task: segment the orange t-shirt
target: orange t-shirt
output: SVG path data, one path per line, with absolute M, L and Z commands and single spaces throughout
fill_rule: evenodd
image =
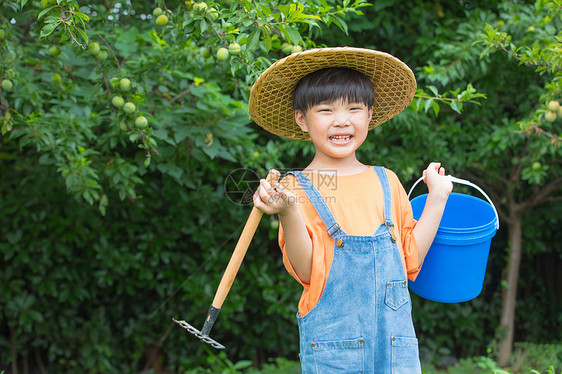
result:
M 324 199 L 340 227 L 349 235 L 373 235 L 380 225 L 384 223 L 384 203 L 382 186 L 375 170 L 371 167 L 355 175 L 333 175 L 318 173 L 305 172 L 306 176 L 311 180 Z M 296 195 L 297 202 L 313 244 L 312 268 L 310 283 L 303 283 L 296 274 L 285 251 L 285 241 L 283 229 L 280 225 L 279 236 L 279 244 L 283 253 L 283 260 L 287 270 L 304 288 L 298 307 L 300 315 L 304 315 L 314 307 L 322 295 L 328 276 L 334 253 L 334 238 L 328 235 L 326 227 L 294 175 L 289 175 L 280 182 L 283 186 Z M 414 280 L 419 272 L 417 247 L 412 231 L 415 224 L 410 203 L 404 189 L 395 173 L 386 169 L 392 196 L 392 219 L 398 246 L 400 252 L 405 274 L 409 279 Z

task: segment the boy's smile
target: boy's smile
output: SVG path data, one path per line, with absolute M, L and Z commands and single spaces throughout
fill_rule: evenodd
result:
M 343 145 L 348 143 L 351 141 L 352 135 L 343 135 L 339 134 L 341 135 L 334 135 L 330 137 L 329 138 L 330 141 L 335 144 L 339 145 Z
M 328 103 L 321 103 L 313 106 L 305 113 L 297 110 L 294 117 L 303 131 L 308 132 L 316 150 L 315 158 L 327 167 L 334 166 L 333 162 L 355 161 L 355 151 L 364 141 L 367 135 L 373 109 L 362 103 L 346 102 L 341 100 Z

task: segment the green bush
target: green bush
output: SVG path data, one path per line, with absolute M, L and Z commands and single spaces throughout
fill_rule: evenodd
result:
M 447 368 L 438 368 L 432 364 L 422 365 L 424 374 L 529 374 L 558 374 L 562 373 L 562 344 L 516 343 L 514 352 L 511 359 L 512 365 L 507 368 L 501 368 L 494 359 L 488 356 L 480 356 L 465 358 L 461 358 L 458 363 Z
M 555 372 L 562 372 L 562 343 L 554 344 L 540 344 L 525 342 L 518 342 L 514 344 L 514 352 L 511 361 L 513 369 L 518 369 L 522 373 L 526 373 L 531 370 L 537 370 L 542 373 L 552 367 Z

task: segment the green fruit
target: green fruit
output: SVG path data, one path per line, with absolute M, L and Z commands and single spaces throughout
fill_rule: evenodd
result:
M 554 112 L 549 110 L 549 111 L 546 112 L 545 117 L 548 122 L 554 122 L 556 120 L 557 116 L 558 115 Z
M 100 47 L 98 43 L 96 42 L 94 42 L 90 44 L 89 43 L 88 50 L 91 55 L 97 55 L 100 51 Z
M 213 21 L 217 20 L 219 15 L 218 11 L 214 8 L 209 8 L 207 15 L 207 16 L 209 19 L 209 20 Z
M 202 2 L 194 4 L 194 9 L 199 11 L 200 12 L 204 12 L 206 11 L 208 7 L 206 3 L 205 2 Z
M 542 165 L 541 164 L 540 162 L 534 162 L 532 166 L 532 169 L 535 170 L 540 170 Z
M 119 108 L 123 106 L 125 102 L 124 103 L 124 99 L 120 96 L 116 96 L 112 98 L 112 103 L 115 107 Z
M 557 111 L 557 115 L 558 117 L 562 117 L 562 106 L 560 106 Z
M 116 77 L 114 77 L 110 79 L 110 83 L 111 87 L 115 88 L 119 87 L 120 83 L 120 78 Z
M 7 79 L 3 79 L 1 85 L 2 89 L 6 91 L 10 91 L 13 87 L 13 83 L 9 80 Z
M 130 114 L 136 111 L 136 107 L 132 102 L 128 102 L 123 105 L 123 109 L 126 113 Z
M 154 17 L 157 17 L 161 15 L 162 13 L 162 9 L 159 7 L 158 7 L 154 9 L 152 13 Z
M 62 78 L 60 74 L 56 73 L 52 75 L 52 82 L 56 84 L 60 84 L 62 82 Z
M 5 75 L 7 79 L 11 79 L 15 78 L 15 74 L 14 70 L 10 69 L 8 69 L 7 71 L 6 69 Z
M 557 112 L 560 107 L 560 103 L 557 101 L 550 101 L 548 104 L 548 109 L 553 112 Z
M 156 18 L 156 24 L 159 26 L 163 26 L 167 24 L 168 22 L 168 17 L 166 15 L 162 14 Z
M 56 46 L 52 46 L 49 48 L 49 52 L 51 56 L 56 56 L 60 55 L 60 51 Z
M 129 91 L 131 88 L 131 83 L 129 79 L 125 78 L 122 78 L 119 83 L 119 87 L 124 91 Z
M 218 60 L 223 61 L 228 59 L 229 55 L 229 50 L 226 48 L 222 47 L 218 49 L 216 56 Z
M 96 56 L 98 60 L 103 60 L 107 59 L 108 55 L 108 52 L 103 50 L 99 52 Z
M 228 48 L 229 53 L 235 55 L 239 54 L 241 51 L 241 46 L 237 43 L 231 43 Z
M 48 8 L 46 7 L 52 6 L 57 4 L 56 0 L 41 0 L 41 4 L 43 8 Z
M 293 48 L 291 44 L 285 42 L 284 44 L 283 42 L 281 49 L 283 53 L 287 54 L 291 54 L 292 52 L 292 48 Z
M 138 116 L 135 121 L 135 125 L 139 128 L 145 128 L 148 126 L 148 122 L 146 118 L 143 116 Z
M 292 53 L 302 52 L 302 50 L 303 50 L 301 46 L 296 45 L 292 46 L 291 54 Z

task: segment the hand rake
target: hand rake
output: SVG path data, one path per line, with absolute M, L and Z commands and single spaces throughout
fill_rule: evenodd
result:
M 220 282 L 213 301 L 210 307 L 202 329 L 198 330 L 184 321 L 179 321 L 172 318 L 172 320 L 191 333 L 206 343 L 217 349 L 224 349 L 225 347 L 208 336 L 217 318 L 223 304 L 235 278 L 255 232 L 263 214 L 261 211 L 254 206 L 247 221 Z M 271 184 L 278 181 L 280 174 L 277 170 L 271 169 L 268 174 L 267 181 Z

